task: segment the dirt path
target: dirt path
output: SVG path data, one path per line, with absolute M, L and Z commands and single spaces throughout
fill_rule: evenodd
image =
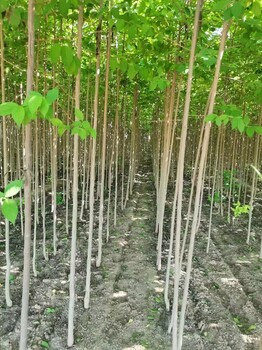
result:
M 164 310 L 163 293 L 165 271 L 156 272 L 155 263 L 156 259 L 155 210 L 155 193 L 151 173 L 148 166 L 141 168 L 137 175 L 133 193 L 124 211 L 119 213 L 116 228 L 111 227 L 110 243 L 104 244 L 102 265 L 99 269 L 95 267 L 95 252 L 93 256 L 91 302 L 89 311 L 83 309 L 86 261 L 88 223 L 79 222 L 76 267 L 75 345 L 74 350 L 171 350 L 170 336 L 166 333 L 171 315 Z M 259 247 L 255 238 L 248 248 L 245 244 L 245 229 L 240 226 L 236 227 L 234 235 L 223 219 L 215 216 L 210 253 L 205 253 L 206 248 L 207 216 L 204 208 L 204 215 L 196 242 L 185 329 L 183 350 L 246 350 L 257 349 L 256 341 L 262 332 L 262 275 L 261 263 L 258 259 Z M 66 350 L 67 328 L 68 286 L 70 242 L 65 232 L 65 226 L 62 213 L 59 217 L 58 230 L 59 234 L 58 253 L 55 257 L 51 255 L 48 263 L 42 258 L 41 235 L 38 245 L 37 267 L 39 274 L 36 279 L 32 275 L 30 293 L 29 334 L 29 345 L 28 350 L 43 349 L 43 344 L 47 344 L 49 349 L 58 350 Z M 22 278 L 22 238 L 18 231 L 13 231 L 11 237 L 12 259 L 12 277 L 11 292 L 14 306 L 9 309 L 5 308 L 3 283 L 4 279 L 4 270 L 0 270 L 0 350 L 19 350 L 20 307 Z M 4 246 L 2 243 L 0 253 L 0 265 L 4 266 Z M 50 214 L 50 228 L 48 246 L 51 252 L 52 224 Z M 168 240 L 164 244 L 163 260 L 166 259 Z M 165 232 L 167 238 L 170 223 L 167 219 Z
M 157 275 L 155 267 L 155 236 L 154 232 L 155 218 L 155 199 L 151 173 L 144 169 L 137 174 L 134 192 L 123 213 L 119 215 L 116 228 L 111 228 L 111 235 L 110 242 L 104 245 L 102 265 L 98 270 L 93 262 L 92 273 L 92 282 L 91 303 L 89 311 L 83 310 L 83 297 L 84 293 L 87 238 L 88 224 L 79 223 L 78 242 L 78 253 L 76 262 L 77 300 L 76 306 L 75 335 L 76 344 L 73 349 L 103 350 L 146 349 L 158 350 L 171 348 L 170 339 L 166 334 L 167 322 L 162 297 L 163 283 Z M 41 248 L 39 247 L 38 269 L 39 273 L 38 278 L 32 277 L 31 284 L 29 324 L 30 328 L 29 341 L 30 349 L 43 349 L 40 344 L 44 341 L 48 343 L 50 349 L 59 350 L 66 349 L 69 259 L 70 240 L 65 236 L 63 223 L 59 230 L 59 248 L 57 257 L 50 256 L 50 261 L 45 262 L 41 256 Z M 7 310 L 4 305 L 4 288 L 0 290 L 1 309 L 0 316 L 4 322 L 0 328 L 0 350 L 18 350 L 20 305 L 22 274 L 22 256 L 20 251 L 18 255 L 12 257 L 13 269 L 17 271 L 11 289 L 15 307 Z

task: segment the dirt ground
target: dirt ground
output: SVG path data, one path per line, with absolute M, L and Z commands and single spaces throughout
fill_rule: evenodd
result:
M 91 302 L 89 311 L 83 308 L 86 262 L 88 222 L 78 222 L 78 244 L 76 266 L 75 343 L 74 350 L 166 350 L 171 349 L 171 337 L 167 332 L 171 314 L 165 310 L 163 295 L 165 271 L 157 272 L 155 266 L 156 257 L 155 212 L 155 195 L 152 174 L 146 166 L 138 172 L 133 194 L 124 211 L 119 213 L 116 227 L 111 227 L 109 244 L 104 244 L 102 266 L 95 268 L 96 244 L 95 240 L 93 254 Z M 215 213 L 214 218 L 210 253 L 206 254 L 208 223 L 208 202 L 203 208 L 203 216 L 196 242 L 185 329 L 183 350 L 231 350 L 258 349 L 257 341 L 262 331 L 262 262 L 258 259 L 260 243 L 261 225 L 259 211 L 255 212 L 252 240 L 249 246 L 245 245 L 247 220 L 239 220 L 233 228 L 227 224 L 225 219 Z M 37 261 L 38 277 L 31 277 L 28 350 L 49 348 L 55 350 L 66 349 L 67 331 L 68 281 L 70 254 L 70 240 L 65 232 L 64 213 L 61 208 L 58 212 L 58 252 L 55 257 L 51 255 L 52 223 L 52 215 L 47 216 L 50 224 L 47 246 L 50 250 L 49 262 L 43 259 L 42 252 L 41 229 L 37 246 Z M 8 309 L 5 305 L 4 292 L 4 268 L 5 264 L 4 247 L 4 236 L 0 235 L 0 350 L 18 350 L 22 287 L 22 238 L 18 228 L 13 228 L 11 235 L 11 251 L 12 271 L 11 292 L 13 307 Z M 167 257 L 168 240 L 164 241 L 163 267 Z M 166 237 L 168 235 L 169 219 L 165 222 Z

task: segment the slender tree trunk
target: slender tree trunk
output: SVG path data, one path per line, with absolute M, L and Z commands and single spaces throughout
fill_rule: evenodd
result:
M 98 254 L 96 262 L 96 266 L 98 267 L 101 265 L 102 253 L 102 240 L 103 222 L 104 200 L 104 193 L 105 173 L 105 169 L 106 147 L 107 125 L 107 112 L 108 104 L 109 82 L 110 59 L 111 45 L 111 29 L 108 30 L 107 51 L 106 71 L 105 82 L 105 86 L 104 109 L 104 118 L 102 134 L 102 147 L 101 168 L 101 172 L 100 195 L 99 218 L 98 241 Z
M 25 206 L 25 219 L 24 242 L 24 256 L 23 279 L 23 288 L 22 301 L 21 320 L 20 343 L 20 350 L 27 350 L 28 324 L 29 296 L 30 275 L 31 247 L 31 204 L 31 181 L 32 167 L 31 160 L 32 156 L 31 137 L 31 124 L 29 123 L 25 128 L 25 161 L 24 168 L 25 182 L 24 186 Z M 34 61 L 34 0 L 28 0 L 28 52 L 27 75 L 27 96 L 32 89 L 33 85 Z
M 77 216 L 78 198 L 78 159 L 79 141 L 79 137 L 76 133 L 74 136 L 74 153 L 73 164 L 74 168 L 73 175 L 73 201 L 72 224 L 71 253 L 70 269 L 69 284 L 69 297 L 68 320 L 68 337 L 67 344 L 70 348 L 74 343 L 74 315 L 75 293 L 75 269 L 76 253 L 77 231 L 77 222 L 78 214 Z M 81 61 L 82 43 L 82 37 L 83 15 L 83 6 L 79 6 L 78 25 L 77 52 L 77 56 Z M 75 107 L 80 110 L 80 78 L 81 70 L 79 67 L 79 71 L 76 78 L 75 93 Z
M 6 263 L 5 286 L 5 297 L 7 307 L 12 307 L 12 303 L 10 295 L 10 271 L 11 267 L 10 254 L 9 229 L 9 221 L 5 218 L 5 247 Z M 7 132 L 6 117 L 3 117 L 2 129 L 3 143 L 3 171 L 4 187 L 6 187 L 8 183 L 8 170 L 7 137 Z M 0 37 L 1 59 L 1 83 L 2 103 L 6 102 L 5 101 L 5 86 L 4 65 L 4 51 L 3 28 L 3 24 L 2 19 L 0 14 Z
M 211 126 L 211 122 L 208 122 L 205 127 L 205 128 L 199 166 L 197 183 L 194 210 L 190 241 L 188 255 L 188 259 L 186 275 L 184 287 L 183 298 L 179 327 L 179 332 L 177 342 L 177 347 L 175 347 L 173 342 L 173 349 L 177 350 L 181 350 L 182 346 L 182 342 L 184 329 L 185 317 L 190 276 L 191 272 L 194 244 L 195 238 L 199 216 L 199 202 L 200 202 L 203 178 L 204 167 L 205 165 L 208 148 L 209 138 Z M 224 22 L 223 27 L 221 39 L 217 60 L 213 83 L 211 88 L 210 103 L 208 111 L 208 115 L 213 113 L 218 82 L 221 64 L 225 46 L 225 44 L 229 27 L 229 22 Z
M 86 280 L 86 284 L 84 302 L 84 306 L 86 309 L 89 308 L 90 298 L 90 291 L 91 269 L 92 245 L 93 234 L 94 212 L 94 198 L 95 180 L 95 176 L 96 144 L 96 140 L 94 137 L 92 140 L 91 154 L 90 175 L 90 181 L 89 204 L 89 229 L 88 246 L 87 259 Z M 94 108 L 94 114 L 93 127 L 95 130 L 97 129 L 98 111 L 99 87 L 100 69 L 100 55 L 101 37 L 102 21 L 102 17 L 100 17 L 99 22 L 97 29 L 96 36 L 96 80 L 95 85 Z M 100 0 L 100 10 L 103 4 L 103 0 Z

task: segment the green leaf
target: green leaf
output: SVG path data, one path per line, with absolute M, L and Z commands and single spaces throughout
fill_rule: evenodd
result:
M 54 88 L 54 89 L 48 91 L 47 96 L 46 94 L 46 99 L 50 106 L 58 97 L 59 93 L 59 92 L 58 88 Z
M 58 130 L 58 135 L 61 137 L 67 129 L 67 126 L 66 125 L 62 125 L 58 127 L 57 132 Z
M 216 120 L 217 116 L 216 114 L 211 114 L 205 117 L 205 122 L 212 122 Z
M 17 105 L 17 108 L 13 111 L 12 116 L 16 124 L 19 126 L 23 123 L 25 115 L 25 109 L 21 106 Z
M 90 131 L 91 127 L 90 123 L 87 121 L 83 121 L 82 126 L 85 130 Z
M 71 131 L 71 135 L 79 134 L 80 127 L 76 126 L 74 126 Z
M 39 110 L 44 118 L 45 118 L 48 112 L 50 105 L 46 98 L 43 98 L 42 103 L 39 109 Z
M 61 49 L 61 55 L 62 61 L 66 69 L 70 69 L 70 67 L 73 61 L 74 55 L 73 49 L 71 47 L 67 46 L 62 46 Z
M 23 187 L 24 184 L 22 180 L 17 180 L 10 182 L 6 187 L 4 193 L 4 197 L 7 198 L 15 196 Z
M 252 10 L 253 14 L 257 17 L 260 17 L 261 15 L 261 6 L 259 2 L 258 1 L 254 1 L 252 6 Z
M 9 20 L 10 24 L 14 27 L 18 27 L 21 21 L 21 13 L 19 8 L 14 8 L 13 10 L 12 8 L 11 14 Z
M 216 11 L 224 10 L 227 6 L 229 4 L 229 0 L 222 0 L 218 1 L 215 1 L 213 5 L 212 6 L 213 10 Z
M 128 34 L 130 40 L 131 38 L 131 40 L 135 38 L 136 36 L 137 30 L 137 26 L 135 25 L 133 25 L 128 28 Z
M 90 131 L 90 135 L 94 138 L 96 138 L 96 136 L 97 134 L 95 129 L 91 128 L 90 127 L 89 133 Z
M 79 128 L 78 133 L 78 134 L 81 139 L 81 140 L 85 140 L 87 136 L 87 133 L 85 129 L 81 128 Z
M 129 63 L 128 72 L 128 76 L 131 80 L 136 76 L 137 72 L 137 70 L 134 64 L 132 62 L 130 65 Z
M 54 118 L 53 117 L 54 115 L 53 106 L 51 105 L 50 104 L 49 109 L 46 115 L 46 119 Z
M 120 69 L 122 73 L 125 73 L 127 71 L 128 65 L 127 61 L 123 58 L 122 58 L 120 62 Z
M 0 199 L 5 197 L 3 192 L 0 191 Z
M 120 31 L 124 28 L 125 24 L 125 21 L 122 19 L 118 19 L 116 23 L 116 26 L 119 31 Z
M 1 0 L 0 5 L 0 13 L 4 12 L 9 6 L 9 0 Z
M 241 2 L 237 1 L 231 8 L 231 11 L 233 15 L 236 19 L 240 17 L 243 12 L 244 9 L 242 5 L 241 6 Z
M 63 17 L 66 17 L 68 13 L 68 11 L 70 7 L 70 3 L 64 0 L 60 0 L 58 4 L 58 7 L 60 12 Z
M 229 121 L 229 116 L 224 114 L 223 114 L 219 117 L 220 119 L 224 125 L 228 125 L 227 124 Z
M 217 117 L 215 120 L 215 124 L 219 127 L 220 127 L 222 123 L 221 118 Z
M 49 343 L 47 341 L 43 341 L 43 339 L 40 343 L 40 346 L 44 348 L 49 349 Z
M 58 127 L 64 126 L 63 122 L 58 118 L 51 118 L 50 121 L 53 126 Z
M 40 106 L 42 103 L 43 98 L 40 94 L 36 94 L 33 92 L 32 91 L 31 96 L 28 101 L 28 105 L 29 109 L 32 114 L 32 118 L 33 116 L 34 118 L 37 111 L 37 110 Z
M 12 112 L 17 109 L 18 105 L 16 103 L 12 102 L 5 102 L 7 103 L 2 103 L 0 106 L 0 116 L 6 116 L 14 113 Z
M 246 131 L 246 133 L 248 137 L 252 137 L 254 135 L 255 131 L 255 130 L 254 126 L 248 126 L 245 131 Z
M 61 51 L 61 46 L 58 44 L 54 44 L 51 48 L 50 52 L 50 56 L 49 54 L 52 63 L 55 64 L 57 63 L 60 57 Z
M 242 133 L 245 129 L 245 124 L 243 119 L 241 117 L 238 121 L 238 126 L 237 127 L 240 133 L 241 132 Z
M 84 116 L 82 112 L 83 111 L 81 111 L 77 108 L 75 108 L 75 115 L 79 121 L 83 121 L 84 120 Z
M 148 78 L 149 73 L 147 68 L 145 67 L 140 67 L 139 70 L 139 75 L 140 75 L 142 79 L 147 80 Z
M 232 17 L 232 15 L 231 8 L 227 8 L 224 13 L 224 20 L 227 21 L 231 19 Z
M 5 218 L 14 224 L 16 220 L 18 213 L 18 206 L 15 200 L 11 199 L 5 199 L 1 207 L 2 211 L 3 214 Z
M 262 135 L 262 126 L 256 126 L 258 125 L 254 126 L 255 132 L 260 135 Z
M 157 85 L 162 92 L 167 86 L 167 81 L 164 79 L 159 79 L 157 83 Z
M 111 57 L 110 60 L 110 66 L 113 72 L 114 71 L 115 71 L 118 66 L 117 58 L 115 57 Z
M 152 91 L 156 89 L 157 87 L 158 80 L 157 79 L 153 79 L 150 84 L 149 90 Z

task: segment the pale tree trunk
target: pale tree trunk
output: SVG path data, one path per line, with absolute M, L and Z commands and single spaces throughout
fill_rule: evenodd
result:
M 5 218 L 5 247 L 6 263 L 5 286 L 5 297 L 7 307 L 12 307 L 12 303 L 10 295 L 10 271 L 11 267 L 10 254 L 9 229 L 9 221 Z M 8 183 L 8 170 L 7 137 L 7 132 L 6 117 L 2 117 L 3 119 L 2 127 L 3 145 L 3 171 L 4 187 L 6 187 Z M 6 102 L 5 101 L 5 86 L 4 65 L 4 51 L 3 28 L 3 24 L 2 19 L 0 14 L 0 37 L 1 59 L 1 83 L 2 103 Z
M 251 192 L 249 206 L 250 206 L 249 211 L 248 234 L 247 232 L 247 244 L 251 243 L 250 242 L 251 230 L 252 214 L 253 208 L 254 195 L 256 190 L 255 181 L 257 177 L 257 176 L 256 172 L 253 172 Z M 258 157 L 260 142 L 260 135 L 256 135 L 255 144 L 255 148 L 254 163 L 253 163 L 255 167 L 257 167 L 258 161 Z M 261 124 L 260 122 L 259 124 Z
M 178 313 L 178 295 L 179 291 L 180 269 L 179 259 L 180 255 L 180 242 L 182 222 L 182 199 L 183 191 L 184 169 L 185 150 L 186 146 L 187 130 L 189 112 L 191 96 L 191 92 L 193 76 L 193 71 L 196 45 L 197 41 L 199 19 L 202 5 L 202 0 L 198 0 L 195 14 L 194 25 L 191 48 L 190 55 L 188 75 L 186 94 L 183 117 L 182 126 L 181 138 L 179 150 L 179 156 L 177 166 L 177 180 L 176 184 L 177 198 L 177 204 L 175 246 L 175 267 L 174 290 L 174 298 L 172 316 L 172 324 L 173 328 L 172 339 L 172 349 L 175 350 L 177 349 L 177 335 L 178 329 L 177 325 Z
M 74 343 L 74 315 L 75 293 L 75 268 L 76 254 L 77 232 L 77 222 L 78 214 L 77 216 L 78 196 L 78 160 L 79 138 L 78 134 L 74 134 L 74 147 L 73 164 L 74 168 L 73 173 L 73 201 L 72 224 L 71 251 L 70 269 L 69 282 L 69 296 L 68 319 L 68 335 L 67 344 L 70 348 Z M 83 6 L 79 6 L 78 23 L 77 53 L 78 58 L 81 60 L 82 44 L 82 37 L 83 15 Z M 81 69 L 80 67 L 76 78 L 75 93 L 75 107 L 80 110 L 80 79 Z
M 206 159 L 208 148 L 209 138 L 211 126 L 211 122 L 208 122 L 205 128 L 200 159 L 199 165 L 195 199 L 194 208 L 193 220 L 192 224 L 190 241 L 189 245 L 188 256 L 187 268 L 184 286 L 183 299 L 180 318 L 178 339 L 173 340 L 173 350 L 181 350 L 182 346 L 183 332 L 184 332 L 185 314 L 186 310 L 188 293 L 190 276 L 191 272 L 195 237 L 196 233 L 199 216 L 199 204 L 201 196 L 201 192 L 203 188 L 203 175 Z M 221 64 L 225 46 L 225 44 L 229 27 L 229 22 L 224 22 L 223 27 L 221 39 L 217 60 L 213 83 L 212 84 L 209 107 L 208 111 L 208 115 L 213 113 L 218 82 Z
M 27 350 L 28 324 L 29 296 L 30 274 L 31 251 L 30 247 L 31 243 L 31 182 L 32 167 L 31 160 L 32 155 L 31 138 L 31 124 L 29 123 L 25 128 L 25 141 L 24 150 L 25 160 L 24 169 L 25 181 L 24 185 L 25 207 L 25 219 L 24 242 L 24 253 L 23 276 L 23 287 L 22 302 L 21 319 L 20 342 L 20 350 Z M 32 89 L 33 85 L 34 61 L 34 0 L 28 0 L 28 46 L 27 79 L 27 96 Z
M 86 284 L 84 302 L 84 308 L 89 308 L 90 298 L 90 291 L 91 269 L 92 247 L 94 215 L 94 200 L 95 178 L 96 144 L 96 140 L 94 137 L 92 140 L 91 152 L 90 175 L 90 181 L 89 204 L 89 225 L 88 246 L 87 259 L 86 280 Z M 97 28 L 96 37 L 96 78 L 95 85 L 94 108 L 94 112 L 93 127 L 95 130 L 97 129 L 98 111 L 99 87 L 100 69 L 100 58 L 101 36 L 102 23 L 102 19 L 100 16 L 99 23 Z M 103 2 L 102 0 L 100 2 L 100 9 L 102 8 Z
M 107 128 L 107 114 L 108 104 L 109 82 L 110 61 L 111 43 L 111 29 L 109 29 L 108 32 L 107 48 L 106 67 L 105 85 L 104 108 L 104 117 L 102 133 L 102 144 L 101 167 L 101 172 L 100 195 L 99 218 L 98 241 L 98 254 L 96 262 L 96 266 L 98 267 L 101 265 L 102 253 L 102 235 L 103 227 L 104 195 L 105 171 L 106 146 Z
M 213 211 L 214 199 L 216 185 L 217 171 L 219 154 L 219 150 L 221 137 L 221 130 L 220 128 L 217 137 L 216 151 L 215 158 L 215 163 L 214 167 L 213 180 L 211 196 L 210 210 L 209 221 L 208 234 L 208 238 L 206 252 L 209 253 L 210 243 L 211 238 L 212 220 Z

